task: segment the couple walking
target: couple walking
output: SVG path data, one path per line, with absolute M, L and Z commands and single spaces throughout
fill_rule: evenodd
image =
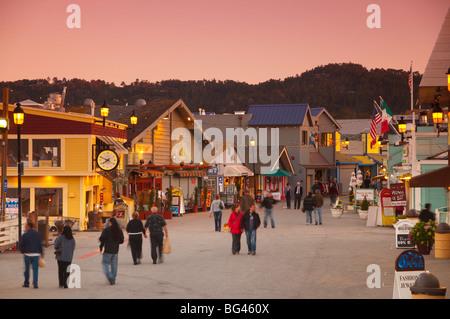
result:
M 314 212 L 315 225 L 319 224 L 322 225 L 322 208 L 324 200 L 321 194 L 321 190 L 316 190 L 316 192 L 314 196 L 313 197 L 312 192 L 309 192 L 307 197 L 304 199 L 303 206 L 303 210 L 306 214 L 306 223 L 307 225 L 312 224 L 312 214 L 313 210 Z

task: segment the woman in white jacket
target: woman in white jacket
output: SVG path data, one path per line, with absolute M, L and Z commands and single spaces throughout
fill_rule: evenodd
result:
M 211 204 L 209 218 L 214 213 L 214 217 L 215 231 L 221 231 L 221 227 L 222 211 L 225 207 L 223 202 L 224 201 L 220 200 L 220 195 L 216 193 L 215 197 L 215 201 L 214 199 Z

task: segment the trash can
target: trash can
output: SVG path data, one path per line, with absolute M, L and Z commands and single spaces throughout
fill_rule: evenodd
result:
M 88 214 L 88 228 L 89 230 L 93 230 L 97 228 L 98 214 L 98 212 L 94 211 L 89 211 Z
M 426 272 L 419 275 L 414 284 L 410 289 L 411 293 L 412 299 L 445 299 L 446 287 L 441 287 L 439 281 L 435 276 L 428 272 Z
M 440 223 L 436 229 L 435 232 L 435 258 L 442 258 L 442 259 L 446 258 L 450 258 L 450 226 L 446 223 Z

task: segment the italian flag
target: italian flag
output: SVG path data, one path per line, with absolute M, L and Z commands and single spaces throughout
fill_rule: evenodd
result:
M 381 131 L 381 135 L 389 130 L 389 124 L 392 119 L 393 115 L 389 108 L 383 100 L 381 101 L 382 107 L 382 112 Z

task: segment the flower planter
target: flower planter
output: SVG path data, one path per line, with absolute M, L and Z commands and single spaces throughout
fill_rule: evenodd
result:
M 196 205 L 193 206 L 193 211 L 194 213 L 198 212 L 198 206 Z
M 418 251 L 423 255 L 429 255 L 431 251 L 433 244 L 434 243 L 427 243 L 425 244 L 416 244 L 417 248 Z
M 331 211 L 332 217 L 338 219 L 336 218 L 341 218 L 342 214 L 342 209 L 331 208 Z
M 360 217 L 360 219 L 366 220 L 368 217 L 368 210 L 362 210 L 358 209 L 358 213 Z

